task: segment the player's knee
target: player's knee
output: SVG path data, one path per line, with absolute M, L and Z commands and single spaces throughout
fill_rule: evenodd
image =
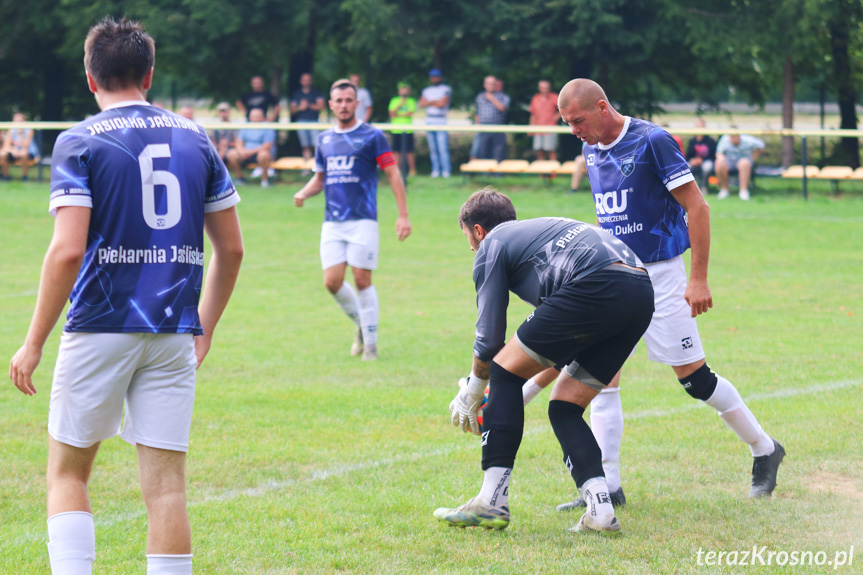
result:
M 341 288 L 344 282 L 343 279 L 336 280 L 329 278 L 324 278 L 324 284 L 325 288 L 332 294 L 336 294 Z
M 694 398 L 704 401 L 708 400 L 713 394 L 717 385 L 717 378 L 716 374 L 712 372 L 706 363 L 691 374 L 683 378 L 679 378 L 679 381 L 687 393 Z

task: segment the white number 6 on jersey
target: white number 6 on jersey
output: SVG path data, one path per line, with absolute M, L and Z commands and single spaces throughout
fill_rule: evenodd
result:
M 153 170 L 153 158 L 167 158 L 171 156 L 169 144 L 152 144 L 146 146 L 138 158 L 141 172 L 142 184 L 142 202 L 143 216 L 147 225 L 154 229 L 169 229 L 179 223 L 182 213 L 182 207 L 179 181 L 174 174 L 164 170 Z M 166 213 L 161 215 L 156 213 L 155 200 L 155 188 L 158 184 L 166 187 Z

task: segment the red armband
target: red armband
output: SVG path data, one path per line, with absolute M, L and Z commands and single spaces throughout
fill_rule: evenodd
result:
M 377 162 L 379 166 L 382 170 L 392 165 L 395 165 L 395 160 L 391 151 L 387 151 L 376 158 Z

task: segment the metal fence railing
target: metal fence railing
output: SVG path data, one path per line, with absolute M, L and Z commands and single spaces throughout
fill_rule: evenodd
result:
M 726 134 L 745 134 L 772 137 L 790 137 L 800 139 L 801 163 L 805 166 L 808 160 L 807 138 L 813 137 L 830 138 L 863 138 L 863 130 L 831 129 L 720 129 L 672 128 L 674 135 L 689 136 L 701 134 L 712 135 L 719 133 Z M 396 130 L 410 132 L 443 131 L 453 133 L 503 133 L 520 134 L 547 133 L 570 134 L 570 128 L 565 126 L 499 125 L 455 124 L 433 125 L 415 123 L 409 124 L 371 123 L 373 126 L 384 131 Z M 65 130 L 75 126 L 79 122 L 49 122 L 0 122 L 0 132 L 11 129 L 33 128 L 38 134 L 45 130 Z M 330 128 L 332 123 L 304 123 L 263 122 L 254 124 L 255 129 L 265 128 L 280 131 L 314 130 L 321 131 Z M 224 129 L 235 130 L 250 129 L 249 123 L 204 121 L 197 124 L 206 130 Z M 805 169 L 801 178 L 804 198 L 808 197 L 808 178 Z M 40 163 L 39 170 L 40 180 L 42 167 Z

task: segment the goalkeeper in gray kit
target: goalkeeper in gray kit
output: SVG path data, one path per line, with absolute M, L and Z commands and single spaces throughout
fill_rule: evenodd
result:
M 583 415 L 590 401 L 611 382 L 650 323 L 654 308 L 654 290 L 640 260 L 624 243 L 596 226 L 565 218 L 541 218 L 519 221 L 509 198 L 488 187 L 471 195 L 460 211 L 459 222 L 472 250 L 476 252 L 473 274 L 476 287 L 478 313 L 472 373 L 450 405 L 453 424 L 465 431 L 479 432 L 476 417 L 487 384 L 491 386 L 484 416 L 482 435 L 483 485 L 478 495 L 459 507 L 437 509 L 433 515 L 452 526 L 503 529 L 509 524 L 509 480 L 525 426 L 522 387 L 528 379 L 550 367 L 566 370 L 573 377 L 561 379 L 552 391 L 548 416 L 562 449 L 564 461 L 584 499 L 590 504 L 573 531 L 615 532 L 620 530 L 603 472 L 601 451 Z M 506 316 L 510 291 L 536 307 L 505 346 Z

